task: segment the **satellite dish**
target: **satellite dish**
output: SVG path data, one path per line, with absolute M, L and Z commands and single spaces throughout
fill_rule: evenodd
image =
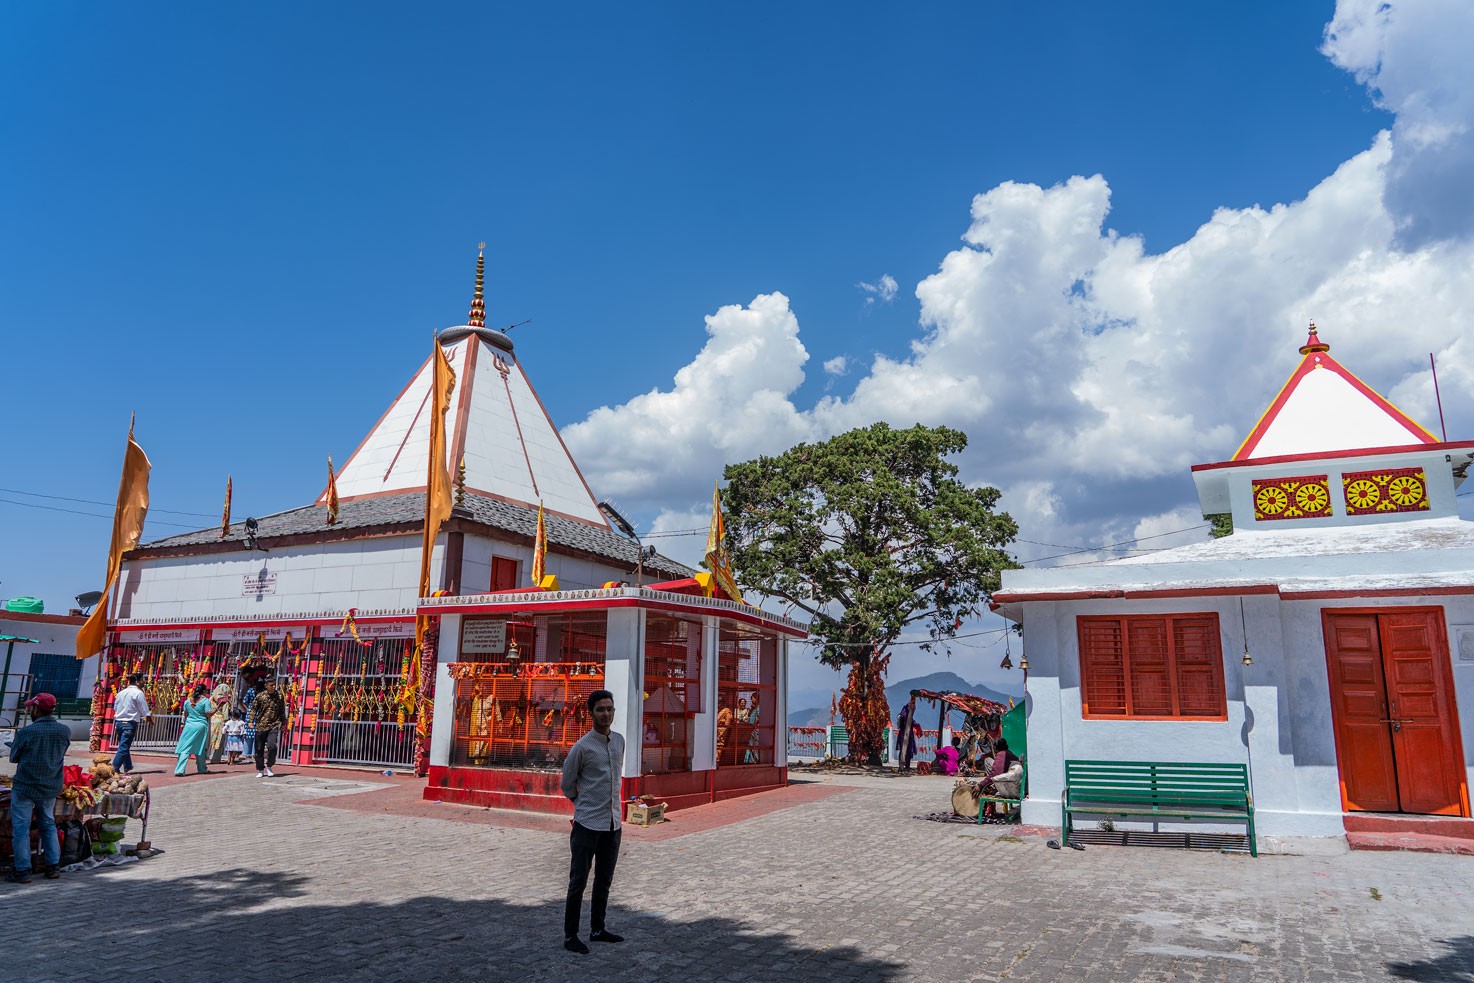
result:
M 75 600 L 78 606 L 85 613 L 99 602 L 102 597 L 102 591 L 89 591 L 75 596 Z

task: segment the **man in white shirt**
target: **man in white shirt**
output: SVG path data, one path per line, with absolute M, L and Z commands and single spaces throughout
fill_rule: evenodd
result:
M 590 941 L 618 943 L 624 938 L 606 929 L 605 920 L 609 894 L 620 846 L 621 779 L 625 745 L 623 736 L 611 730 L 616 711 L 612 692 L 599 689 L 588 696 L 588 707 L 594 728 L 573 745 L 563 766 L 561 790 L 575 805 L 570 844 L 572 856 L 568 891 L 565 906 L 565 950 L 588 955 L 589 949 L 578 937 L 581 904 L 591 865 L 594 871 Z
M 138 685 L 141 677 L 134 675 L 127 677 L 127 686 L 117 694 L 114 700 L 113 730 L 117 748 L 111 764 L 114 770 L 126 775 L 134 769 L 130 749 L 138 727 L 152 717 L 146 698 Z

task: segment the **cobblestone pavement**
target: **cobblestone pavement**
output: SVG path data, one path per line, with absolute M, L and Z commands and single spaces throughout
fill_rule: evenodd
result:
M 20 886 L 0 884 L 0 979 L 59 981 L 495 980 L 1190 980 L 1474 980 L 1474 859 L 1424 855 L 1355 853 L 1332 857 L 1245 856 L 1175 850 L 1109 847 L 1056 851 L 1002 829 L 921 822 L 910 817 L 946 807 L 947 781 L 829 777 L 824 797 L 796 793 L 768 812 L 723 825 L 690 810 L 655 830 L 626 829 L 609 923 L 628 940 L 579 957 L 561 950 L 561 905 L 567 858 L 566 823 L 445 805 L 411 808 L 418 785 L 397 777 L 285 769 L 291 776 L 259 781 L 247 772 L 158 783 L 150 839 L 167 852 L 141 863 Z

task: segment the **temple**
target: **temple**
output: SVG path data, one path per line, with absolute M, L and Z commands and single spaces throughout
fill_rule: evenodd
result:
M 787 640 L 806 636 L 804 626 L 728 597 L 710 577 L 651 550 L 612 527 L 532 386 L 508 333 L 485 326 L 484 257 L 479 255 L 468 322 L 442 330 L 437 338 L 457 378 L 444 424 L 448 466 L 455 477 L 454 508 L 437 535 L 430 564 L 431 597 L 418 597 L 432 414 L 432 360 L 427 358 L 311 505 L 154 541 L 127 553 L 111 615 L 106 669 L 93 702 L 109 738 L 110 699 L 124 673 L 140 672 L 156 716 L 135 742 L 136 749 L 171 750 L 182 726 L 176 707 L 191 685 L 202 680 L 239 702 L 263 676 L 277 677 L 293 719 L 282 745 L 294 763 L 409 768 L 429 777 L 427 798 L 558 812 L 572 811 L 555 782 L 565 751 L 590 726 L 582 701 L 600 687 L 616 692 L 616 728 L 627 738 L 626 791 L 666 796 L 672 809 L 786 783 L 785 674 Z M 532 576 L 540 516 L 546 539 L 540 580 Z M 415 653 L 416 615 L 430 619 L 426 645 Z
M 1066 760 L 1233 763 L 1247 766 L 1259 832 L 1269 846 L 1301 837 L 1336 837 L 1415 816 L 1468 817 L 1474 730 L 1474 524 L 1459 518 L 1456 495 L 1474 457 L 1474 441 L 1447 442 L 1434 436 L 1337 362 L 1312 324 L 1293 374 L 1231 458 L 1191 469 L 1203 513 L 1231 516 L 1231 536 L 1113 561 L 1005 573 L 994 608 L 1023 625 L 1028 659 L 1029 796 L 1022 809 L 1025 823 L 1059 824 Z

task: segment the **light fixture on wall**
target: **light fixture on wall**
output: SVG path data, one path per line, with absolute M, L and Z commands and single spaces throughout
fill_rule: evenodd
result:
M 1244 649 L 1242 657 L 1242 664 L 1247 667 L 1253 665 L 1253 660 L 1249 651 L 1243 598 L 1240 596 L 1241 628 Z

